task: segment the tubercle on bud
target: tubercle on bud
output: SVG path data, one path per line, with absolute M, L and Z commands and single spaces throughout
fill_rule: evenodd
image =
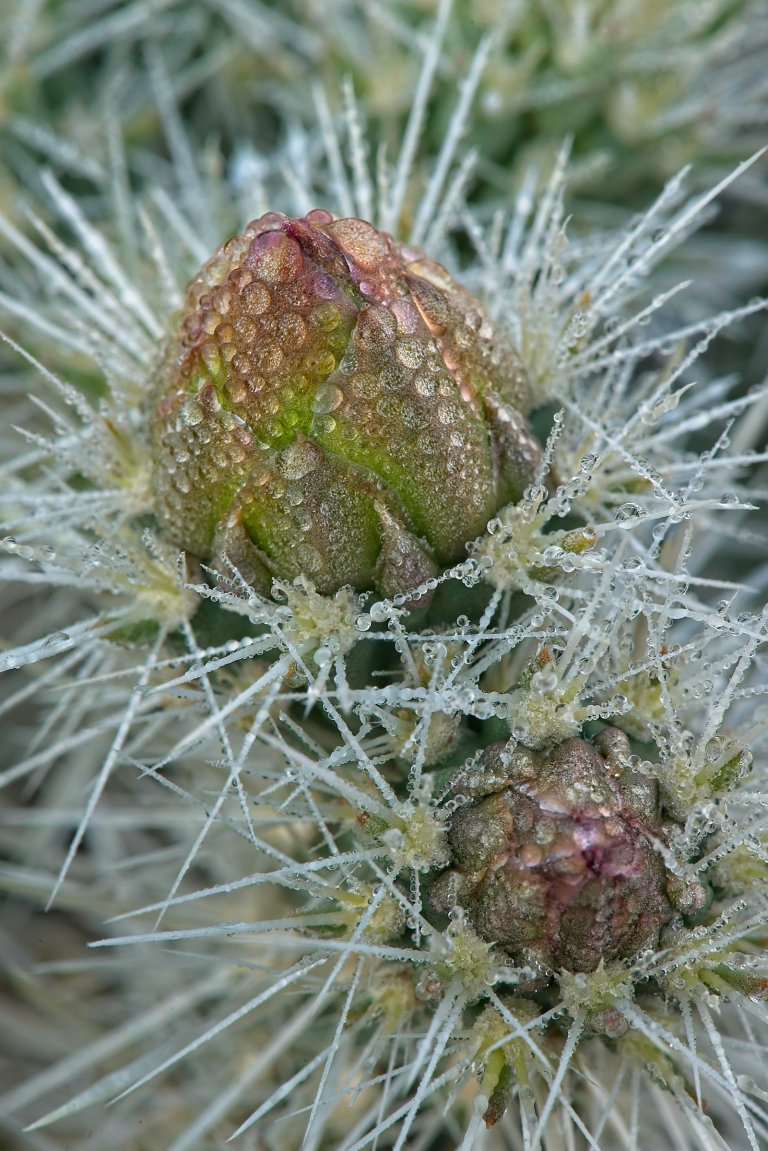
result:
M 240 576 L 256 593 L 267 595 L 271 589 L 272 577 L 267 558 L 253 543 L 243 523 L 242 510 L 238 505 L 227 510 L 217 526 L 214 535 L 211 553 L 211 565 L 229 580 L 234 575 Z
M 396 517 L 392 515 L 383 503 L 376 501 L 374 506 L 382 525 L 382 547 L 374 569 L 374 574 L 377 586 L 385 596 L 392 597 L 403 589 L 419 587 L 426 580 L 437 575 L 439 568 L 431 548 L 406 529 Z M 412 602 L 413 610 L 426 606 L 435 592 L 431 591 Z
M 298 220 L 269 212 L 221 247 L 190 284 L 182 312 L 157 373 L 153 436 L 155 510 L 172 543 L 230 573 L 232 564 L 261 593 L 273 577 L 308 576 L 323 595 L 347 584 L 359 589 L 375 585 L 388 597 L 424 582 L 442 565 L 459 559 L 498 507 L 520 496 L 538 468 L 541 450 L 524 422 L 530 400 L 524 369 L 512 344 L 486 318 L 479 303 L 440 266 L 360 219 L 336 219 L 319 208 Z
M 525 418 L 514 405 L 504 402 L 493 390 L 487 390 L 482 397 L 491 435 L 491 442 L 497 474 L 497 483 L 502 503 L 518 502 L 522 497 L 526 486 L 521 486 L 521 480 L 537 474 L 542 458 L 542 451 L 539 442 L 528 428 Z

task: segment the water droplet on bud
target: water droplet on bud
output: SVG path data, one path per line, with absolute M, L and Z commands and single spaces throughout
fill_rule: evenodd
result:
M 342 390 L 331 383 L 326 383 L 319 388 L 313 401 L 311 407 L 313 412 L 319 415 L 325 415 L 334 411 L 342 404 L 344 397 Z
M 550 670 L 536 672 L 531 679 L 531 690 L 537 694 L 543 694 L 548 693 L 554 690 L 558 683 L 558 677 L 555 671 Z

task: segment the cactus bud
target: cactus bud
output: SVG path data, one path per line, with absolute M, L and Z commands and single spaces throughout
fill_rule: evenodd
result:
M 481 770 L 454 772 L 453 792 L 476 799 L 454 813 L 449 834 L 454 867 L 442 872 L 430 888 L 430 903 L 435 911 L 447 914 L 455 904 L 465 908 L 479 936 L 502 946 L 519 963 L 535 963 L 546 969 L 592 972 L 603 962 L 628 957 L 657 941 L 660 928 L 675 916 L 664 861 L 654 846 L 661 834 L 656 781 L 629 768 L 615 769 L 616 744 L 623 743 L 626 763 L 630 745 L 622 732 L 607 728 L 598 735 L 595 746 L 580 738 L 570 738 L 539 753 L 498 743 L 486 748 Z
M 337 219 L 319 209 L 298 220 L 270 212 L 223 245 L 192 281 L 158 374 L 153 426 L 155 505 L 167 537 L 181 548 L 222 568 L 228 559 L 256 589 L 268 589 L 274 576 L 290 579 L 303 572 L 325 594 L 347 584 L 359 589 L 376 586 L 386 595 L 415 586 L 461 555 L 499 507 L 518 497 L 535 475 L 541 451 L 524 422 L 529 400 L 525 374 L 512 344 L 487 320 L 478 302 L 441 267 L 360 219 Z

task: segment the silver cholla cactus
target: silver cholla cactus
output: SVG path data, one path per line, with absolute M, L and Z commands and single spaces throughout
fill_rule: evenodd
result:
M 530 400 L 524 371 L 513 346 L 484 315 L 479 303 L 440 266 L 359 218 L 336 219 L 321 209 L 295 220 L 271 211 L 221 247 L 193 281 L 158 377 L 154 427 L 156 509 L 168 539 L 197 557 L 211 559 L 228 575 L 227 562 L 260 591 L 268 591 L 273 577 L 308 576 L 325 595 L 346 584 L 361 589 L 375 584 L 385 596 L 403 591 L 436 574 L 437 565 L 458 560 L 498 508 L 518 498 L 535 476 L 541 451 L 524 423 Z
M 532 965 L 545 978 L 555 970 L 592 972 L 603 962 L 630 957 L 658 944 L 660 930 L 680 913 L 695 914 L 708 906 L 708 890 L 697 880 L 685 883 L 667 871 L 658 847 L 680 830 L 679 825 L 661 815 L 657 780 L 631 767 L 629 738 L 617 728 L 605 727 L 592 742 L 573 737 L 538 753 L 517 744 L 494 743 L 485 750 L 480 771 L 460 769 L 453 775 L 453 792 L 471 801 L 454 814 L 449 835 L 454 865 L 440 874 L 429 893 L 433 909 L 447 915 L 456 907 L 465 908 L 479 936 L 504 948 L 518 963 Z

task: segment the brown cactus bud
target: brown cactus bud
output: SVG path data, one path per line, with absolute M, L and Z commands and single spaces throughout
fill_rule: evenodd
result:
M 459 559 L 499 506 L 519 496 L 535 474 L 540 452 L 523 419 L 529 403 L 526 376 L 513 346 L 485 317 L 479 304 L 443 268 L 359 219 L 339 219 L 319 210 L 297 220 L 270 212 L 220 248 L 192 282 L 158 375 L 153 429 L 155 505 L 167 537 L 193 555 L 225 566 L 227 559 L 261 589 L 276 575 L 287 579 L 303 573 L 325 594 L 347 583 L 361 589 L 375 584 L 386 596 L 419 584 L 441 565 Z
M 480 771 L 455 775 L 455 791 L 481 797 L 453 814 L 449 837 L 454 867 L 441 873 L 429 891 L 433 909 L 446 915 L 455 904 L 465 908 L 479 936 L 502 946 L 517 963 L 536 962 L 549 969 L 591 973 L 603 961 L 631 956 L 657 940 L 660 928 L 676 914 L 667 892 L 668 873 L 651 840 L 659 838 L 659 815 L 655 781 L 626 767 L 620 773 L 614 768 L 620 744 L 628 754 L 627 738 L 613 728 L 601 732 L 600 747 L 613 753 L 613 766 L 594 745 L 580 738 L 568 739 L 541 753 L 495 743 L 486 749 Z

